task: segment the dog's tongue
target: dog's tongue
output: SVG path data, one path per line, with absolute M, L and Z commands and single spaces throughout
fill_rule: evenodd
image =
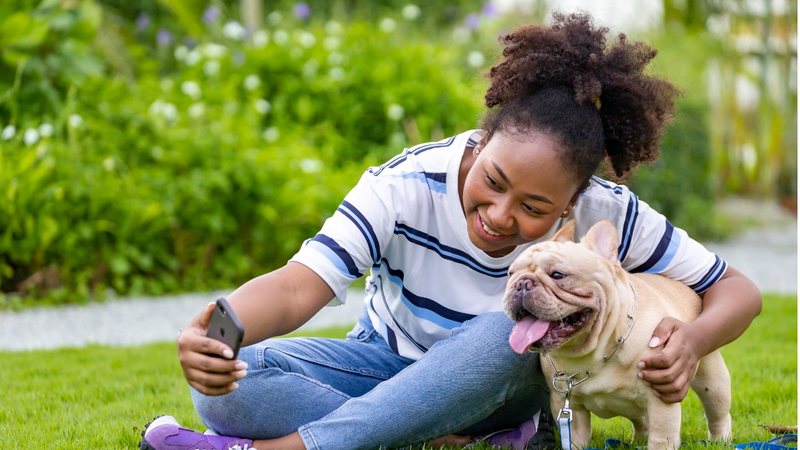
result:
M 519 354 L 523 354 L 529 346 L 541 339 L 545 335 L 549 328 L 550 323 L 532 316 L 528 316 L 518 322 L 513 328 L 509 338 L 510 345 L 515 352 Z

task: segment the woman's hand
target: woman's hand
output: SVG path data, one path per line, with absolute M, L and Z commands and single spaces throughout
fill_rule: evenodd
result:
M 669 403 L 676 403 L 682 401 L 687 394 L 692 380 L 696 372 L 699 360 L 703 355 L 699 354 L 694 344 L 698 342 L 694 335 L 694 329 L 691 323 L 684 322 L 672 317 L 666 317 L 657 326 L 648 345 L 654 352 L 639 362 L 639 377 L 649 384 L 663 401 Z
M 190 385 L 200 392 L 206 395 L 224 395 L 238 388 L 236 381 L 246 376 L 247 364 L 241 361 L 228 359 L 233 356 L 232 350 L 226 345 L 214 339 L 206 337 L 206 333 L 211 315 L 214 309 L 214 303 L 210 303 L 188 326 L 181 331 L 177 341 L 179 359 L 186 379 Z

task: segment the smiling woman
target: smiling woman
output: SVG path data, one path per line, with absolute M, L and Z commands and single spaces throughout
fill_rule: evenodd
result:
M 514 323 L 501 311 L 509 265 L 531 245 L 548 239 L 574 218 L 578 237 L 602 219 L 619 229 L 615 253 L 625 270 L 660 273 L 703 294 L 713 313 L 691 323 L 673 322 L 658 334 L 663 346 L 659 360 L 646 361 L 645 380 L 670 402 L 685 396 L 686 374 L 695 370 L 697 358 L 738 335 L 757 312 L 761 299 L 747 280 L 624 187 L 592 176 L 605 159 L 619 176 L 657 155 L 659 138 L 672 111 L 675 87 L 643 72 L 656 53 L 644 43 L 629 43 L 624 36 L 607 46 L 605 28 L 595 27 L 587 15 L 555 16 L 553 25 L 523 27 L 503 37 L 503 58 L 491 71 L 486 103 L 491 109 L 480 130 L 467 130 L 451 137 L 410 147 L 380 166 L 368 168 L 318 233 L 307 240 L 286 266 L 248 281 L 227 298 L 244 325 L 245 335 L 239 361 L 211 357 L 229 349 L 206 336 L 211 309 L 202 310 L 178 338 L 179 358 L 197 410 L 205 425 L 222 436 L 211 437 L 180 427 L 172 417 L 161 418 L 147 426 L 141 448 L 161 450 L 179 442 L 227 448 L 234 445 L 285 449 L 398 447 L 426 441 L 464 443 L 485 438 L 491 443 L 538 447 L 553 444 L 546 381 L 536 354 L 517 355 L 508 344 Z M 271 339 L 299 327 L 326 304 L 346 301 L 349 284 L 368 272 L 362 316 L 345 340 Z

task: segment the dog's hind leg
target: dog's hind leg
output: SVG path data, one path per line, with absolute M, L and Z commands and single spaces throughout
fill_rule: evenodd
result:
M 731 441 L 732 437 L 732 422 L 730 414 L 731 402 L 731 383 L 729 371 L 719 351 L 715 351 L 702 359 L 699 363 L 698 369 L 694 379 L 691 384 L 691 388 L 696 392 L 703 406 L 709 429 L 709 437 L 714 440 Z

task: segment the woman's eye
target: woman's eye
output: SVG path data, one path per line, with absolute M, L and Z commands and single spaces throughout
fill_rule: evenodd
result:
M 555 271 L 551 273 L 550 276 L 552 279 L 559 280 L 565 278 L 567 275 L 563 273 L 556 271 Z
M 486 177 L 487 182 L 492 188 L 499 189 L 499 185 L 498 182 L 491 177 L 489 176 Z
M 527 213 L 534 215 L 544 215 L 544 213 L 536 208 L 530 206 L 526 204 L 523 204 L 523 207 Z

